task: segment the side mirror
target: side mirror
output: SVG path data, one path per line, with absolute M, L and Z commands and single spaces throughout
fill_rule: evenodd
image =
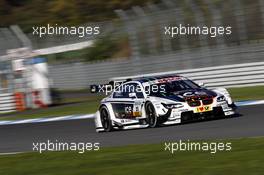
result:
M 129 98 L 137 98 L 136 95 L 136 93 L 129 93 Z
M 199 82 L 198 85 L 201 87 L 205 87 L 205 84 L 203 82 Z

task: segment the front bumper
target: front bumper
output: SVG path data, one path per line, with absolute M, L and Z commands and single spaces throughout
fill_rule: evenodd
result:
M 219 118 L 224 117 L 229 115 L 233 115 L 235 113 L 232 111 L 224 111 L 222 107 L 220 106 L 218 107 L 213 107 L 213 110 L 211 111 L 200 113 L 194 113 L 193 111 L 189 111 L 183 112 L 181 114 L 181 122 L 184 122 L 197 120 L 206 119 Z

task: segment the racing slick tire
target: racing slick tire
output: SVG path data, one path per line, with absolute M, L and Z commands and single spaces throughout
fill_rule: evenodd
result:
M 109 132 L 113 130 L 112 121 L 111 123 L 110 115 L 106 106 L 101 106 L 99 112 L 100 110 L 100 117 L 102 126 L 106 132 Z
M 146 118 L 147 123 L 151 129 L 152 128 L 153 128 L 157 126 L 157 117 L 154 106 L 153 105 L 151 102 L 147 102 L 145 106 Z

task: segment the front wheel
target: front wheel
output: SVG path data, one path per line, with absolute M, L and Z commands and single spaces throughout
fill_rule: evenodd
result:
M 152 128 L 156 127 L 157 123 L 157 116 L 155 110 L 155 109 L 152 103 L 148 102 L 145 107 L 146 109 L 145 108 L 146 112 L 146 118 L 147 116 L 146 120 L 150 128 Z
M 107 106 L 102 106 L 100 109 L 100 117 L 102 126 L 106 132 L 108 132 L 112 131 L 113 128 L 112 123 L 110 119 L 110 115 L 107 108 L 105 107 Z

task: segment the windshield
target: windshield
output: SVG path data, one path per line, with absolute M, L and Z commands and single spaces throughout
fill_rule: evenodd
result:
M 163 83 L 159 83 L 158 85 L 160 88 L 156 91 L 150 91 L 150 94 L 148 95 L 155 96 L 166 96 L 170 95 L 177 94 L 177 92 L 183 91 L 197 89 L 201 87 L 199 86 L 193 82 L 189 80 L 178 80 L 176 81 L 172 81 Z M 158 84 L 154 84 L 150 86 L 153 86 Z

